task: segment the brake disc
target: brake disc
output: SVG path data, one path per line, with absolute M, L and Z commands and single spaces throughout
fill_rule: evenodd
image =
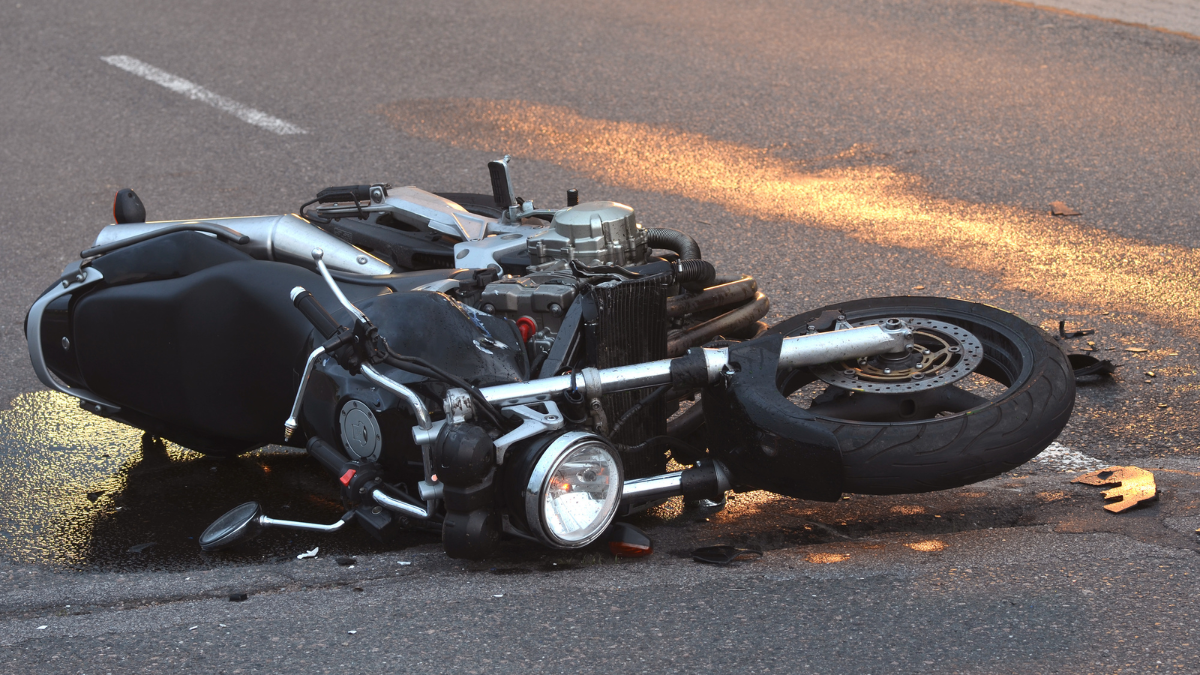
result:
M 947 385 L 966 377 L 982 362 L 984 355 L 982 343 L 969 331 L 949 323 L 921 317 L 902 317 L 902 321 L 913 331 L 914 342 L 909 352 L 901 355 L 885 355 L 866 357 L 813 367 L 812 371 L 818 378 L 831 385 L 858 392 L 897 394 L 923 391 Z M 850 323 L 854 327 L 882 324 L 889 319 L 881 318 Z

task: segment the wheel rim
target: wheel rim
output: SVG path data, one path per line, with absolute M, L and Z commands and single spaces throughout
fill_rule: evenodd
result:
M 980 353 L 965 353 L 962 358 L 945 358 L 937 366 L 943 377 L 939 385 L 910 387 L 912 367 L 903 372 L 883 373 L 879 361 L 857 362 L 801 369 L 781 374 L 778 380 L 780 392 L 817 417 L 834 421 L 887 424 L 922 423 L 934 418 L 962 415 L 1007 397 L 1029 380 L 1033 366 L 1033 354 L 1020 332 L 998 320 L 948 309 L 907 305 L 865 308 L 845 312 L 846 320 L 856 326 L 880 323 L 892 316 L 923 324 L 914 327 L 927 343 L 939 342 L 948 347 L 955 345 L 947 337 L 955 335 L 946 326 L 962 328 L 973 338 L 955 337 L 961 350 L 970 350 L 975 344 Z M 798 327 L 786 336 L 801 335 L 806 331 Z

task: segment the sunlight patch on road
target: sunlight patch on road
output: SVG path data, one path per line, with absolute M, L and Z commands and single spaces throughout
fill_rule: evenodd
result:
M 1007 287 L 1025 289 L 1054 300 L 1148 314 L 1195 333 L 1200 322 L 1200 295 L 1194 287 L 1200 275 L 1200 252 L 1186 247 L 1153 245 L 1023 209 L 942 199 L 927 194 L 919 178 L 882 165 L 808 172 L 800 165 L 759 149 L 668 127 L 583 117 L 569 108 L 524 102 L 469 99 L 402 101 L 383 106 L 381 111 L 403 133 L 466 148 L 553 163 L 611 185 L 681 196 L 713 204 L 740 215 L 842 231 L 871 244 L 922 250 L 943 258 L 950 265 L 995 275 Z

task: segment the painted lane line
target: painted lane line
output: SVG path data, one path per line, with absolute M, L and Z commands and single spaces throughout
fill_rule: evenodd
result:
M 109 64 L 162 86 L 170 90 L 184 95 L 193 100 L 201 101 L 248 123 L 281 135 L 306 134 L 304 129 L 215 93 L 185 79 L 181 78 L 129 56 L 121 55 L 100 57 Z

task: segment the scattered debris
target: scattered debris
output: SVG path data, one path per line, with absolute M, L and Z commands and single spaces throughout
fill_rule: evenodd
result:
M 229 601 L 234 602 L 242 602 L 248 600 L 248 594 L 244 593 L 231 593 L 229 596 Z
M 48 628 L 48 625 L 42 625 L 35 628 L 38 630 L 43 630 Z
M 88 500 L 92 502 L 96 502 L 104 493 L 103 491 L 96 491 L 92 492 L 88 492 L 86 496 Z
M 1139 467 L 1127 466 L 1113 466 L 1075 478 L 1072 482 L 1098 486 L 1105 485 L 1117 485 L 1112 489 L 1106 491 L 1102 494 L 1106 500 L 1119 500 L 1104 505 L 1104 509 L 1114 513 L 1125 511 L 1139 504 L 1156 498 L 1157 492 L 1153 474 Z
M 1145 348 L 1132 347 L 1124 349 L 1124 351 L 1137 354 L 1146 353 L 1150 350 Z
M 1068 354 L 1068 360 L 1072 368 L 1076 381 L 1084 383 L 1096 381 L 1115 372 L 1120 365 L 1114 364 L 1109 360 L 1101 360 L 1085 354 Z
M 906 544 L 908 547 L 916 551 L 923 552 L 939 552 L 945 549 L 946 545 L 942 541 L 936 540 L 927 540 Z
M 142 553 L 152 547 L 156 545 L 156 542 L 150 542 L 146 543 L 140 544 L 130 547 L 126 552 L 135 553 Z
M 925 290 L 926 286 L 923 285 L 913 286 L 913 290 Z
M 198 625 L 190 626 L 188 630 L 191 631 L 196 630 L 198 627 Z
M 1056 216 L 1077 216 L 1081 215 L 1081 212 L 1060 201 L 1050 202 L 1051 215 Z
M 504 597 L 504 594 L 495 594 L 491 597 L 497 598 L 501 598 Z
M 1156 377 L 1155 373 L 1152 371 L 1148 371 L 1144 374 L 1148 377 L 1152 377 L 1150 378 Z
M 340 566 L 353 566 L 356 564 L 356 560 L 354 557 L 346 556 L 340 556 L 336 558 L 336 563 Z
M 397 561 L 398 566 L 399 565 L 404 566 L 412 565 L 412 563 L 408 561 Z
M 755 560 L 763 557 L 763 552 L 757 549 L 739 548 L 728 545 L 720 545 L 716 546 L 704 547 L 692 551 L 691 556 L 695 562 L 719 565 L 728 565 L 738 560 Z
M 349 630 L 348 629 L 347 634 L 353 635 L 357 633 L 357 630 Z
M 1073 339 L 1085 336 L 1095 334 L 1095 329 L 1079 329 L 1068 333 L 1065 329 L 1066 320 L 1060 320 L 1058 323 L 1058 335 L 1060 339 Z M 1089 345 L 1093 345 L 1095 344 L 1089 341 Z
M 296 556 L 298 560 L 299 559 L 313 558 L 317 557 L 319 550 L 319 546 L 312 549 Z
M 841 553 L 811 553 L 806 556 L 805 561 L 816 564 L 829 564 L 841 562 L 850 558 L 849 554 Z

